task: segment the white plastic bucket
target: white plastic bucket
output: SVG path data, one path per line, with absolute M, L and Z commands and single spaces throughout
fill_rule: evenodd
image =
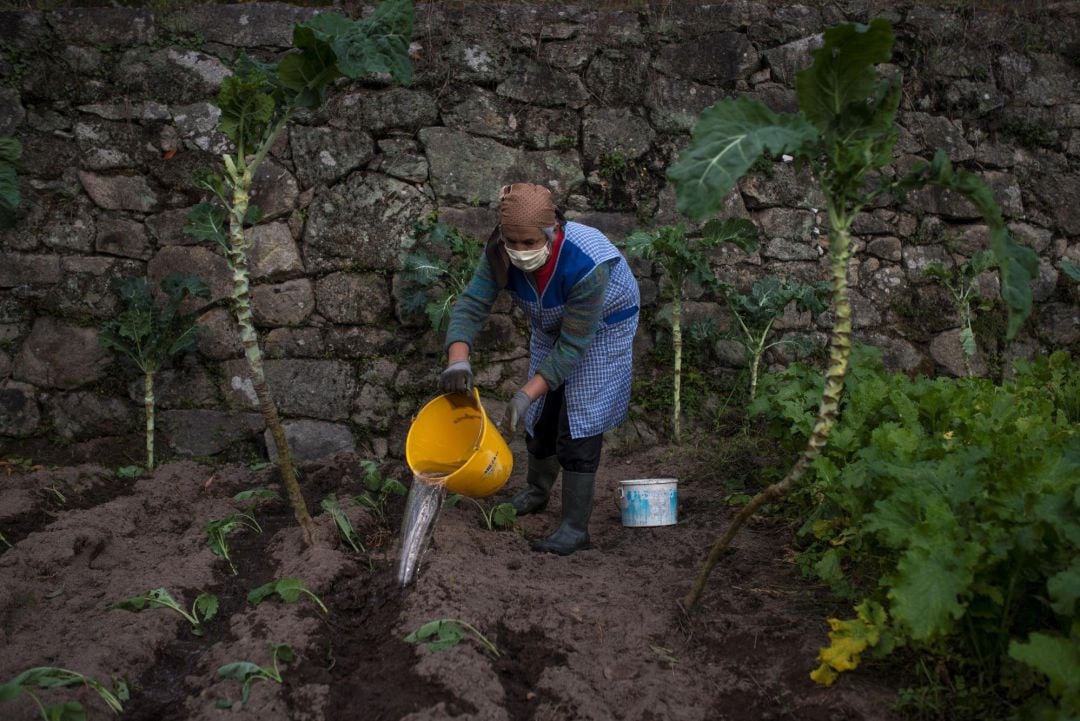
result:
M 622 525 L 628 527 L 648 527 L 674 525 L 677 521 L 677 478 L 659 478 L 657 479 L 640 479 L 620 481 L 619 506 L 621 510 Z

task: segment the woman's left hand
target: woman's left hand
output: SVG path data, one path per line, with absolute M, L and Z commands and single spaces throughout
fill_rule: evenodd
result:
M 524 390 L 518 390 L 510 401 L 507 406 L 500 429 L 503 434 L 508 441 L 512 439 L 517 431 L 518 426 L 522 423 L 528 409 L 533 400 L 526 394 Z

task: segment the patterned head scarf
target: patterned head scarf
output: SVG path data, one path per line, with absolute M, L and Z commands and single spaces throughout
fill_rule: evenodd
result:
M 500 192 L 500 223 L 504 237 L 514 240 L 546 240 L 542 230 L 556 224 L 556 213 L 555 204 L 550 191 L 542 186 L 525 182 L 503 186 Z
M 543 229 L 556 225 L 558 218 L 555 204 L 551 192 L 543 186 L 527 183 L 517 183 L 501 187 L 499 198 L 499 224 L 489 238 L 485 251 L 499 289 L 507 286 L 510 263 L 503 241 L 506 237 L 513 240 L 546 240 Z

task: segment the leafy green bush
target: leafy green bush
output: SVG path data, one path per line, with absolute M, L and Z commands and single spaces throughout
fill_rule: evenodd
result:
M 853 600 L 862 599 L 856 620 L 830 620 L 832 645 L 823 651 L 816 679 L 829 684 L 839 671 L 855 668 L 859 652 L 875 650 L 882 655 L 901 645 L 937 657 L 987 701 L 980 714 L 1022 702 L 1047 705 L 1046 692 L 1059 704 L 1054 718 L 1073 718 L 1080 710 L 1080 472 L 1080 369 L 1061 352 L 1033 363 L 1019 363 L 1014 377 L 999 386 L 981 378 L 934 379 L 887 375 L 871 352 L 857 352 L 847 383 L 841 420 L 811 470 L 813 478 L 805 498 L 811 506 L 801 532 L 810 542 L 803 556 L 808 569 Z M 797 391 L 763 394 L 752 407 L 801 435 L 811 427 L 816 390 L 805 369 L 794 367 L 766 379 L 765 387 Z
M 447 326 L 454 301 L 467 287 L 485 246 L 479 239 L 462 234 L 454 228 L 431 217 L 414 225 L 414 237 L 421 248 L 405 256 L 400 277 L 403 283 L 401 307 L 406 314 L 425 312 L 434 331 L 441 331 Z

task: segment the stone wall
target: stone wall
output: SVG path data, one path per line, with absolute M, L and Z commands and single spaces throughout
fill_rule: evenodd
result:
M 780 111 L 794 110 L 794 73 L 806 63 L 822 29 L 843 20 L 887 16 L 897 29 L 896 63 L 906 74 L 898 162 L 901 168 L 939 148 L 990 182 L 1015 235 L 1041 255 L 1034 314 L 1015 343 L 1002 344 L 1000 304 L 982 314 L 980 367 L 991 371 L 1012 359 L 1066 346 L 1075 352 L 1080 334 L 1076 288 L 1057 268 L 1064 258 L 1080 263 L 1080 11 L 1073 3 L 1041 3 L 1039 13 L 847 2 L 802 5 L 736 0 L 722 3 L 588 3 L 578 7 L 438 3 L 419 6 L 413 54 L 415 82 L 405 89 L 376 81 L 337 84 L 325 108 L 297 119 L 258 175 L 255 200 L 265 215 L 252 234 L 255 315 L 270 359 L 266 368 L 291 434 L 308 455 L 354 446 L 374 455 L 399 455 L 410 417 L 434 389 L 442 342 L 421 317 L 403 314 L 396 270 L 413 243 L 412 224 L 433 212 L 470 234 L 487 237 L 498 186 L 514 179 L 549 183 L 575 219 L 598 226 L 616 240 L 637 226 L 678 221 L 664 172 L 688 141 L 696 115 L 719 98 L 749 95 Z M 107 8 L 0 14 L 0 133 L 22 140 L 22 215 L 16 228 L 0 235 L 0 455 L 139 459 L 140 386 L 131 368 L 98 345 L 95 328 L 118 309 L 118 287 L 124 276 L 144 274 L 155 282 L 173 269 L 200 274 L 213 293 L 198 311 L 206 330 L 198 351 L 160 374 L 158 400 L 169 454 L 259 453 L 262 424 L 224 300 L 229 291 L 229 273 L 218 249 L 196 244 L 180 231 L 188 209 L 202 198 L 190 177 L 226 147 L 210 101 L 239 49 L 272 59 L 289 47 L 292 25 L 316 9 L 259 3 L 203 6 L 169 13 Z M 957 317 L 945 290 L 921 275 L 932 260 L 954 265 L 986 245 L 986 230 L 970 205 L 948 194 L 925 191 L 901 207 L 879 206 L 862 215 L 851 274 L 857 338 L 883 347 L 889 367 L 915 372 L 962 373 Z M 728 210 L 757 223 L 764 243 L 757 253 L 716 252 L 718 274 L 744 289 L 767 274 L 824 279 L 822 202 L 805 172 L 779 159 L 759 165 L 729 198 Z M 506 397 L 524 378 L 522 320 L 501 304 L 478 348 L 478 380 L 488 397 Z M 638 350 L 652 347 L 661 278 L 646 264 L 635 263 L 646 306 Z M 695 290 L 689 312 L 728 328 L 731 319 L 715 298 Z M 829 321 L 789 312 L 777 329 L 823 337 Z M 989 302 L 997 298 L 996 276 L 986 273 L 979 285 Z M 739 365 L 719 343 L 718 362 Z

